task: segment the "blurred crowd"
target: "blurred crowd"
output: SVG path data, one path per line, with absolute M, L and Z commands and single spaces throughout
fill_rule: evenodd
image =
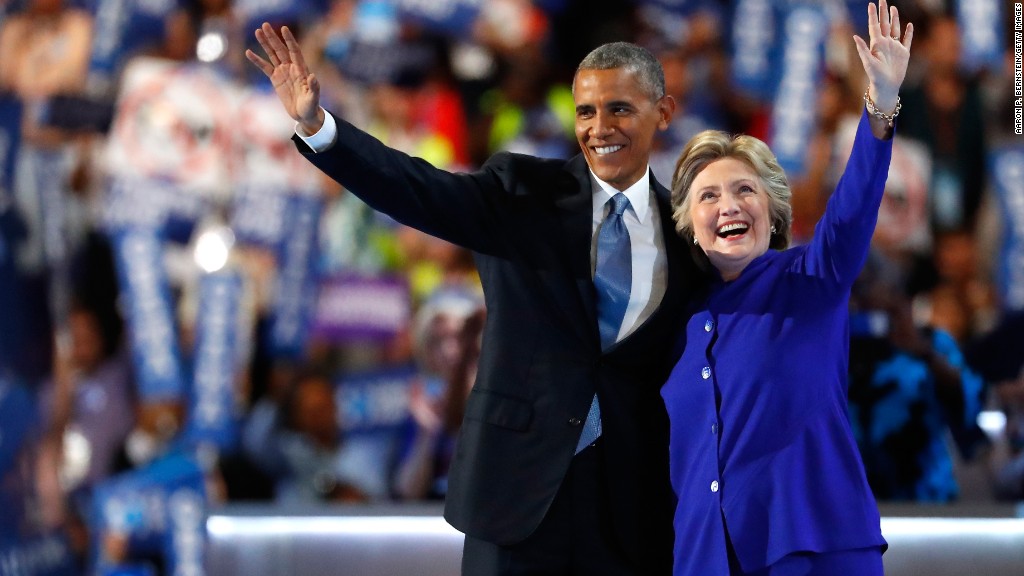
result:
M 660 134 L 651 168 L 659 182 L 670 185 L 675 159 L 688 138 L 707 127 L 753 134 L 782 151 L 793 191 L 795 242 L 810 238 L 848 157 L 866 86 L 850 36 L 865 28 L 866 2 L 753 0 L 437 0 L 0 0 L 0 557 L 37 538 L 58 534 L 76 566 L 122 566 L 141 561 L 157 574 L 170 562 L 157 534 L 178 486 L 192 485 L 206 507 L 237 501 L 377 503 L 445 498 L 446 474 L 474 373 L 487 311 L 471 253 L 385 218 L 306 165 L 289 142 L 293 127 L 259 72 L 243 62 L 255 28 L 264 20 L 293 29 L 321 82 L 325 107 L 396 148 L 450 170 L 471 170 L 500 149 L 566 159 L 576 154 L 571 80 L 577 61 L 602 41 L 630 40 L 650 48 L 664 64 L 667 89 L 679 106 L 669 130 Z M 987 473 L 986 499 L 1019 500 L 1024 493 L 1024 141 L 1012 128 L 1011 4 L 999 1 L 907 0 L 896 4 L 915 30 L 911 68 L 903 94 L 892 164 L 871 257 L 851 299 L 850 415 L 874 492 L 881 501 L 950 502 L 960 497 L 956 462 L 980 462 Z M 809 67 L 786 60 L 800 9 L 819 19 L 816 58 Z

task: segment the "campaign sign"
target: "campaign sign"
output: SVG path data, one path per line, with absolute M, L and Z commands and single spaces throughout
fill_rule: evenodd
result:
M 278 273 L 275 286 L 274 315 L 271 331 L 271 346 L 276 354 L 288 357 L 298 356 L 303 352 L 308 336 L 308 327 L 312 318 L 316 296 L 316 280 L 313 273 L 316 250 L 316 238 L 322 203 L 319 198 L 302 195 L 290 195 L 285 220 L 288 226 L 283 240 L 278 247 Z
M 187 243 L 197 222 L 211 209 L 211 203 L 207 198 L 182 192 L 178 185 L 165 179 L 141 177 L 113 177 L 102 201 L 102 222 L 108 232 L 130 229 L 158 229 L 162 238 L 181 243 Z
M 206 534 L 206 497 L 200 477 L 200 482 L 176 486 L 168 491 L 166 502 L 167 514 L 167 529 L 164 540 L 164 556 L 167 576 L 202 576 L 206 573 L 204 565 Z
M 777 64 L 776 15 L 772 0 L 738 0 L 734 5 L 730 33 L 732 82 L 736 87 L 753 97 L 767 101 L 772 97 L 775 80 L 775 68 Z
M 285 218 L 288 201 L 287 195 L 279 188 L 261 185 L 256 182 L 245 182 L 238 187 L 232 201 L 230 227 L 239 243 L 252 244 L 268 248 L 275 247 L 283 241 L 286 227 Z
M 1003 26 L 1006 21 L 1000 0 L 957 0 L 956 9 L 961 39 L 961 62 L 966 70 L 975 71 L 986 68 L 995 73 L 999 73 L 1004 65 L 1005 44 L 1003 38 Z
M 136 565 L 123 565 L 103 567 L 99 572 L 98 576 L 157 576 L 156 572 L 152 566 L 143 564 Z
M 417 75 L 422 76 L 431 65 L 434 57 L 431 49 L 427 45 L 396 42 L 383 44 L 356 39 L 352 41 L 340 68 L 347 79 L 369 85 L 384 83 L 414 81 Z
M 402 426 L 408 416 L 410 382 L 417 374 L 415 367 L 411 365 L 377 371 L 345 375 L 337 381 L 336 396 L 340 425 L 344 434 L 362 433 L 392 429 Z
M 1010 145 L 994 150 L 990 153 L 989 165 L 1003 217 L 1003 243 L 1001 248 L 997 276 L 997 282 L 1005 310 L 1024 310 L 1024 145 Z
M 775 94 L 771 122 L 770 145 L 782 167 L 790 177 L 797 177 L 803 174 L 807 148 L 815 125 L 819 84 L 823 69 L 825 43 L 829 29 L 829 22 L 823 7 L 817 4 L 801 3 L 787 7 L 781 20 L 781 75 Z
M 61 533 L 51 533 L 15 540 L 17 541 L 0 540 L 0 576 L 73 576 L 77 574 L 74 555 L 66 538 Z
M 127 538 L 129 563 L 133 554 L 146 554 L 163 553 L 165 563 L 170 566 L 191 565 L 198 553 L 192 546 L 182 547 L 183 557 L 172 557 L 176 552 L 172 545 L 168 551 L 168 533 L 187 530 L 194 533 L 191 517 L 198 505 L 205 515 L 205 488 L 203 471 L 195 460 L 182 454 L 175 454 L 156 461 L 143 468 L 118 475 L 98 485 L 95 490 L 91 523 L 95 541 L 95 566 L 103 569 L 119 565 L 104 555 L 103 540 L 105 536 L 116 535 Z M 183 574 L 187 572 L 177 571 L 170 573 Z
M 310 191 L 320 190 L 323 175 L 298 152 L 292 138 L 296 124 L 283 110 L 276 94 L 271 90 L 250 89 L 239 93 L 237 101 L 237 118 L 245 119 L 232 128 L 235 152 L 241 156 L 235 159 L 237 169 L 233 173 L 233 181 L 239 185 L 250 189 L 273 190 L 282 195 L 293 190 Z
M 15 161 L 20 143 L 22 114 L 22 105 L 18 99 L 6 94 L 0 94 L 0 213 L 12 199 Z
M 637 0 L 636 4 L 649 7 L 656 7 L 668 12 L 685 15 L 691 13 L 702 5 L 711 4 L 703 0 Z
M 219 199 L 226 198 L 231 189 L 232 130 L 236 127 L 234 115 L 238 93 L 233 83 L 210 67 L 193 64 L 183 64 L 152 58 L 135 58 L 125 70 L 105 157 L 108 170 L 114 178 L 157 179 L 176 185 L 179 193 L 197 194 Z
M 26 387 L 5 376 L 0 376 L 0 479 L 13 467 L 17 456 L 24 441 L 35 424 L 37 415 L 35 397 Z
M 178 7 L 178 0 L 96 0 L 94 10 L 94 24 L 92 49 L 89 62 L 90 75 L 106 83 L 112 82 L 127 59 L 141 49 L 165 41 L 166 18 Z
M 479 14 L 484 0 L 396 0 L 400 18 L 441 33 L 461 37 L 471 37 L 474 22 Z
M 163 264 L 163 250 L 161 238 L 154 229 L 136 228 L 115 232 L 112 237 L 119 278 L 126 304 L 125 310 L 139 393 L 144 400 L 179 399 L 183 394 L 183 381 L 178 348 L 178 337 L 171 305 L 168 283 Z
M 186 428 L 186 439 L 192 443 L 214 446 L 224 451 L 233 449 L 238 440 L 240 413 L 235 391 L 235 383 L 240 369 L 238 355 L 240 342 L 239 321 L 243 284 L 241 276 L 236 270 L 227 269 L 203 275 L 200 279 L 198 312 L 196 319 L 196 338 L 190 408 Z
M 402 277 L 371 277 L 352 275 L 345 275 L 323 280 L 320 284 L 312 329 L 312 333 L 319 338 L 338 343 L 361 341 L 385 342 L 393 338 L 409 321 L 411 303 L 408 283 Z

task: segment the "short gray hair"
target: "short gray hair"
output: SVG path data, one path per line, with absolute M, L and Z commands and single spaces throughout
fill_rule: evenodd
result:
M 666 95 L 664 73 L 661 62 L 648 50 L 638 45 L 626 42 L 614 42 L 601 45 L 590 52 L 580 63 L 576 70 L 576 74 L 583 70 L 595 70 L 624 69 L 634 74 L 642 90 L 650 97 L 652 101 L 656 101 Z
M 763 184 L 769 199 L 769 216 L 772 225 L 776 227 L 776 233 L 771 235 L 769 247 L 778 250 L 786 249 L 791 241 L 792 208 L 790 202 L 792 193 L 785 173 L 767 144 L 753 136 L 745 135 L 732 136 L 726 132 L 715 130 L 706 130 L 694 136 L 683 149 L 674 169 L 671 191 L 672 215 L 677 233 L 688 240 L 693 238 L 693 225 L 690 213 L 691 197 L 689 193 L 694 180 L 701 171 L 714 161 L 725 158 L 733 158 L 743 162 L 752 168 Z

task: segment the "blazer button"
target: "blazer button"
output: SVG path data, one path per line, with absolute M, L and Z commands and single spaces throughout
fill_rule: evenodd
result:
M 572 417 L 568 419 L 568 424 L 573 427 L 580 426 L 582 423 L 581 419 L 576 417 Z

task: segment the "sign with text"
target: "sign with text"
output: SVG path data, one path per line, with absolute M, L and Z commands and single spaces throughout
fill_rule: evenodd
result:
M 136 228 L 116 232 L 112 237 L 119 278 L 126 302 L 125 312 L 135 368 L 139 394 L 145 400 L 179 399 L 183 397 L 184 387 L 178 344 L 178 338 L 163 259 L 163 244 L 159 234 L 154 229 Z
M 997 272 L 997 283 L 1006 310 L 1024 310 L 1024 145 L 1010 145 L 991 151 L 989 163 L 1003 218 L 1003 240 Z
M 393 338 L 409 321 L 411 303 L 408 282 L 402 277 L 373 277 L 346 275 L 323 280 L 320 284 L 312 331 L 317 337 L 338 343 L 358 341 L 371 341 L 384 342 Z
M 823 7 L 817 4 L 801 3 L 790 6 L 784 13 L 781 22 L 782 53 L 780 62 L 781 74 L 775 93 L 771 122 L 770 145 L 780 164 L 790 178 L 797 177 L 803 173 L 808 144 L 815 126 L 819 84 L 824 64 L 824 49 L 829 29 L 829 22 Z
M 214 446 L 225 451 L 233 449 L 238 440 L 241 407 L 236 394 L 236 381 L 240 371 L 240 316 L 243 282 L 238 272 L 229 269 L 204 275 L 200 278 L 199 297 L 199 308 L 196 319 L 196 337 L 190 407 L 186 427 L 186 437 L 190 443 Z

